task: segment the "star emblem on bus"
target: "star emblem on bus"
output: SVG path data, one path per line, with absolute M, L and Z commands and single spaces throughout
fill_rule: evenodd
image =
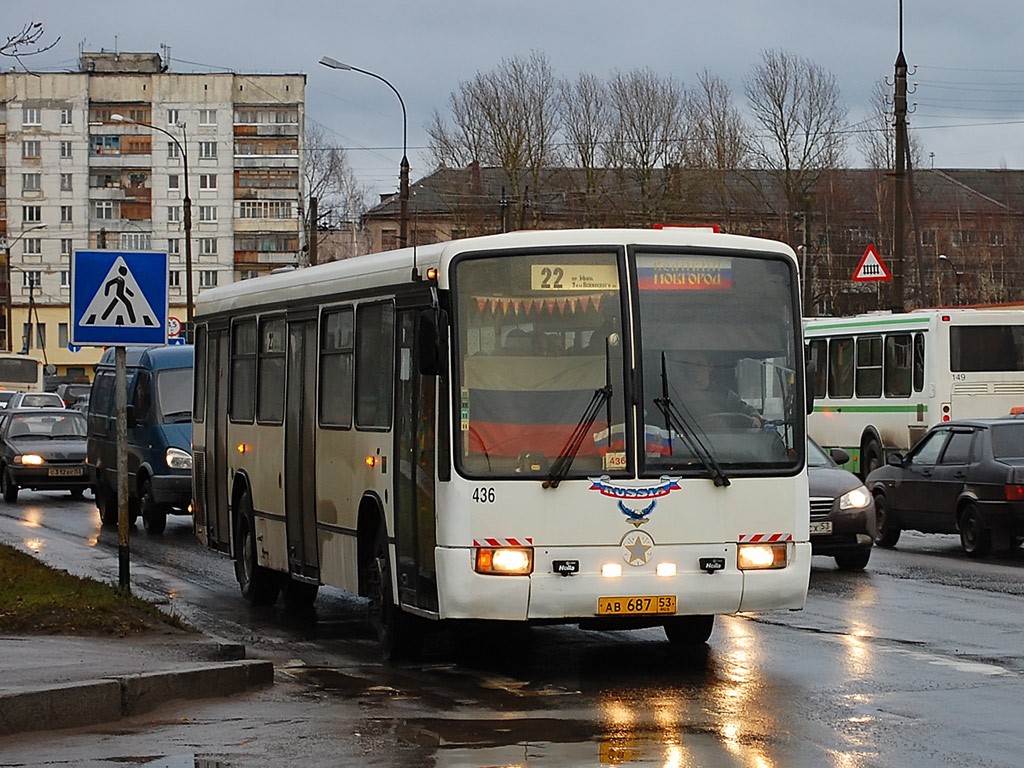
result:
M 628 565 L 635 567 L 646 565 L 654 545 L 654 539 L 644 531 L 628 532 L 619 543 L 624 549 L 623 558 Z

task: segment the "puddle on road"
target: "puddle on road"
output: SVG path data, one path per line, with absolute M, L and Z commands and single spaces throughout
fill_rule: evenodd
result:
M 182 755 L 165 756 L 154 758 L 137 758 L 137 764 L 146 768 L 226 768 L 229 764 L 217 760 L 200 757 L 193 754 L 184 754 Z M 130 760 L 131 758 L 123 757 L 119 760 Z

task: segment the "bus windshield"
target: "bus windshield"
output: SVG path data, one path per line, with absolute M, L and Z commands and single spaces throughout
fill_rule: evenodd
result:
M 798 351 L 795 346 L 794 274 L 783 259 L 742 256 L 727 257 L 641 252 L 634 255 L 638 289 L 638 310 L 630 310 L 620 284 L 624 254 L 611 249 L 607 252 L 523 254 L 461 259 L 455 266 L 458 458 L 465 475 L 532 478 L 676 473 L 712 476 L 718 485 L 728 485 L 730 473 L 796 471 L 803 459 L 803 404 L 797 396 Z M 639 361 L 643 388 L 642 408 L 635 411 L 624 403 L 633 360 Z M 622 318 L 638 317 L 635 330 Z
M 457 292 L 458 364 L 461 436 L 459 453 L 462 469 L 469 476 L 547 477 L 557 466 L 562 476 L 575 477 L 625 470 L 621 446 L 610 459 L 608 423 L 619 426 L 610 439 L 622 443 L 624 418 L 623 302 L 620 287 L 620 256 L 615 250 L 603 252 L 537 254 L 464 259 L 456 265 Z
M 797 468 L 803 456 L 802 407 L 796 392 L 796 368 L 800 360 L 793 343 L 795 322 L 793 275 L 785 261 L 767 258 L 660 253 L 637 253 L 636 258 L 643 380 L 644 475 L 655 476 L 666 472 L 711 471 L 708 463 L 721 465 L 713 474 Z

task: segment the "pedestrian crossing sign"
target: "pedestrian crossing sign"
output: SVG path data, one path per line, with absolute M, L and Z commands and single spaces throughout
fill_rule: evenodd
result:
M 95 251 L 74 251 L 71 263 L 71 344 L 83 346 L 114 346 L 136 344 L 166 344 L 168 315 L 168 259 L 166 253 L 130 251 L 126 252 L 99 250 Z
M 892 276 L 881 260 L 873 244 L 868 246 L 858 266 L 852 279 L 855 281 L 874 281 L 889 280 Z

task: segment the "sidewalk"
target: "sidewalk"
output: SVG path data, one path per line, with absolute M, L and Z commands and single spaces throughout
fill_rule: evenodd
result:
M 274 669 L 271 661 L 245 660 L 245 646 L 218 640 L 205 635 L 173 629 L 124 638 L 65 636 L 0 636 L 0 736 L 28 731 L 78 727 L 115 721 L 123 717 L 142 714 L 171 700 L 229 696 L 252 687 L 273 684 Z

